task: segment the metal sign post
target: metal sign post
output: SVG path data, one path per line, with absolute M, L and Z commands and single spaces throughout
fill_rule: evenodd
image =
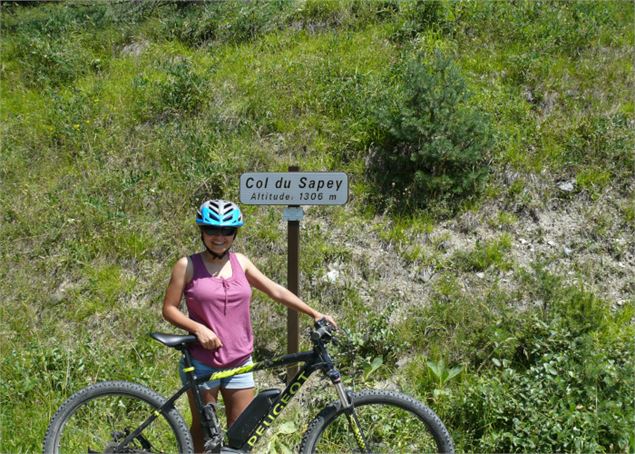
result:
M 263 205 L 286 205 L 284 212 L 284 218 L 288 223 L 288 269 L 287 288 L 299 297 L 299 263 L 300 223 L 304 215 L 301 205 L 344 205 L 348 200 L 348 175 L 341 172 L 300 172 L 298 166 L 289 166 L 288 172 L 266 173 L 243 173 L 240 178 L 240 200 L 242 204 Z M 298 313 L 288 308 L 287 315 L 287 349 L 288 353 L 297 353 L 299 346 L 299 324 Z M 287 381 L 291 380 L 297 372 L 297 366 L 290 366 L 287 371 Z
M 288 222 L 288 235 L 287 288 L 299 298 L 299 271 L 300 221 L 303 216 L 303 212 L 302 208 L 296 205 L 290 205 L 285 211 L 285 218 Z M 299 319 L 297 311 L 287 308 L 287 354 L 295 353 L 299 351 Z M 287 367 L 287 382 L 289 384 L 298 371 L 298 365 L 292 365 Z M 289 172 L 299 172 L 299 166 L 289 166 Z

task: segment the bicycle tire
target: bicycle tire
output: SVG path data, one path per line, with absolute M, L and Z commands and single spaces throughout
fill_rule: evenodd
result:
M 44 454 L 63 454 L 67 452 L 116 452 L 112 449 L 125 437 L 126 430 L 130 433 L 167 401 L 164 397 L 142 385 L 121 381 L 111 381 L 94 384 L 77 392 L 62 404 L 53 417 L 46 432 L 43 448 Z M 174 407 L 167 412 L 163 413 L 141 432 L 142 437 L 136 439 L 121 452 L 132 453 L 167 452 L 192 453 L 194 449 L 190 433 L 182 417 Z
M 369 452 L 405 453 L 420 452 L 454 453 L 454 446 L 451 436 L 442 422 L 432 410 L 409 396 L 392 391 L 369 390 L 350 394 Z M 325 407 L 309 425 L 302 439 L 299 451 L 303 453 L 338 452 L 360 452 L 354 434 L 350 429 L 346 413 L 339 401 Z

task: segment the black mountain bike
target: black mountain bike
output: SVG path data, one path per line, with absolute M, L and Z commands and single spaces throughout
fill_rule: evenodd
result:
M 310 335 L 314 350 L 281 356 L 230 370 L 199 377 L 195 376 L 187 345 L 197 340 L 193 335 L 182 336 L 156 333 L 150 334 L 154 339 L 183 353 L 187 383 L 168 400 L 143 385 L 120 381 L 97 383 L 77 392 L 58 409 L 50 423 L 44 441 L 44 453 L 157 453 L 192 453 L 193 445 L 188 427 L 174 405 L 175 401 L 189 389 L 193 392 L 203 428 L 206 452 L 249 452 L 311 375 L 318 370 L 324 373 L 335 387 L 339 399 L 326 406 L 308 425 L 299 447 L 300 453 L 329 452 L 401 453 L 454 452 L 453 442 L 445 426 L 432 410 L 407 395 L 391 391 L 371 390 L 352 392 L 345 389 L 339 373 L 327 351 L 327 344 L 333 340 L 333 329 L 324 321 L 319 321 Z M 199 385 L 211 379 L 219 379 L 246 372 L 292 365 L 299 363 L 305 364 L 284 390 L 272 389 L 261 391 L 224 435 L 213 405 L 203 405 Z

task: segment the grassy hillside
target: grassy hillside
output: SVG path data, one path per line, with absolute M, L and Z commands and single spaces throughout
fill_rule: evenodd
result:
M 634 9 L 631 1 L 538 1 L 501 2 L 313 0 L 232 1 L 207 3 L 137 2 L 1 5 L 0 298 L 0 452 L 38 451 L 49 419 L 63 400 L 86 384 L 108 379 L 133 379 L 165 393 L 177 387 L 176 356 L 146 337 L 151 330 L 174 330 L 161 320 L 160 307 L 170 270 L 177 258 L 200 249 L 192 214 L 201 201 L 212 196 L 238 200 L 239 175 L 249 171 L 283 171 L 296 164 L 306 171 L 346 171 L 351 179 L 351 198 L 345 207 L 308 207 L 302 227 L 301 295 L 312 305 L 336 315 L 350 339 L 340 358 L 342 368 L 356 377 L 352 387 L 398 387 L 430 405 L 446 423 L 460 451 L 632 452 L 635 390 L 634 330 L 635 304 L 635 119 L 633 93 Z M 236 245 L 273 279 L 286 282 L 286 227 L 279 207 L 244 207 L 247 223 Z M 253 303 L 257 358 L 285 350 L 285 310 L 258 294 Z M 299 440 L 304 416 L 315 413 L 315 401 L 288 409 L 298 431 L 260 448 L 272 450 L 283 440 Z M 336 398 L 325 389 L 320 401 Z M 256 378 L 277 385 L 273 376 Z

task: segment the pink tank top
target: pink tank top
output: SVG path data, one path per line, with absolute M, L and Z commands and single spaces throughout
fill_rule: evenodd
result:
M 205 266 L 201 254 L 192 255 L 193 273 L 192 281 L 186 286 L 184 293 L 190 318 L 210 328 L 219 338 L 223 344 L 221 348 L 214 350 L 208 350 L 198 344 L 191 345 L 190 350 L 193 358 L 213 367 L 220 368 L 227 368 L 236 367 L 244 364 L 253 352 L 253 335 L 250 314 L 250 302 L 252 290 L 244 272 L 235 254 L 231 251 L 229 256 L 232 272 L 231 278 L 223 278 L 211 276 Z

